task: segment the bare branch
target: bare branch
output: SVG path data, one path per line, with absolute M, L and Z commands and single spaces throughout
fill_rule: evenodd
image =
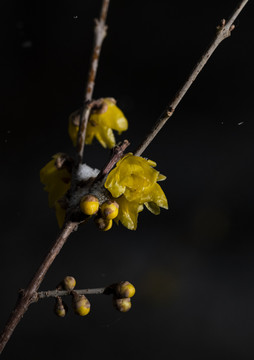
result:
M 161 115 L 155 125 L 150 132 L 136 150 L 134 154 L 140 156 L 145 150 L 162 128 L 173 114 L 176 108 L 180 102 L 207 62 L 220 43 L 225 39 L 230 36 L 232 31 L 234 27 L 233 23 L 244 7 L 247 4 L 248 0 L 242 0 L 232 14 L 227 22 L 223 19 L 220 24 L 217 28 L 217 32 L 215 37 L 211 44 L 208 48 L 204 53 L 199 61 L 194 68 L 184 84 L 176 94 L 174 98 Z
M 93 94 L 98 65 L 102 44 L 104 39 L 106 35 L 107 28 L 106 23 L 106 19 L 110 0 L 103 0 L 101 10 L 100 16 L 99 20 L 95 18 L 94 39 L 94 45 L 91 60 L 87 83 L 84 100 L 84 104 L 81 110 L 80 117 L 80 121 L 78 137 L 77 143 L 78 163 L 82 163 L 83 154 L 84 150 L 86 133 L 87 125 L 89 117 L 91 110 L 91 104 Z
M 3 350 L 5 346 L 10 338 L 13 332 L 27 310 L 32 301 L 35 293 L 38 289 L 46 274 L 49 268 L 53 262 L 67 240 L 69 236 L 78 224 L 73 222 L 67 222 L 61 231 L 54 244 L 41 264 L 34 276 L 25 290 L 21 293 L 15 308 L 12 312 L 0 338 L 0 355 Z
M 32 301 L 33 302 L 37 302 L 38 300 L 52 297 L 56 297 L 60 296 L 61 297 L 71 295 L 71 291 L 61 290 L 60 290 L 54 289 L 56 290 L 43 291 L 35 293 L 33 298 Z M 79 295 L 83 295 L 100 294 L 104 294 L 107 287 L 102 287 L 104 288 L 85 289 L 83 289 L 75 290 L 75 292 Z
M 125 150 L 130 144 L 128 140 L 124 140 L 122 143 L 115 146 L 112 151 L 112 155 L 109 161 L 108 162 L 100 172 L 94 181 L 94 183 L 106 176 L 120 159 L 123 155 Z
M 65 224 L 54 244 L 48 253 L 32 279 L 25 290 L 21 293 L 16 305 L 10 316 L 0 337 L 0 354 L 1 354 L 16 327 L 29 307 L 34 298 L 35 294 L 44 278 L 48 270 L 70 235 L 74 229 L 78 226 L 79 222 L 67 221 Z M 78 158 L 78 164 L 82 159 L 85 140 L 86 126 L 89 116 L 91 108 L 91 101 L 93 93 L 95 80 L 102 43 L 106 35 L 106 30 L 107 28 L 105 24 L 108 8 L 110 0 L 103 0 L 99 20 L 95 20 L 95 38 L 93 51 L 87 85 L 86 89 L 83 109 L 81 110 L 80 125 L 77 149 L 79 157 Z
M 30 305 L 36 297 L 37 291 L 47 272 L 53 262 L 72 232 L 80 223 L 68 221 L 60 232 L 54 244 L 48 253 L 30 282 L 25 290 L 21 293 L 16 305 L 6 325 L 0 338 L 0 353 L 2 352 L 13 332 Z M 166 109 L 151 132 L 135 153 L 137 155 L 141 155 L 146 148 L 171 116 L 179 103 L 193 82 L 221 41 L 230 35 L 233 28 L 233 22 L 249 0 L 243 0 L 239 5 L 227 23 L 223 22 L 213 42 L 194 69 L 187 81 L 177 94 L 175 98 Z M 80 161 L 82 160 L 84 147 L 86 127 L 90 112 L 90 104 L 92 97 L 99 56 L 103 40 L 106 34 L 106 28 L 105 21 L 109 4 L 109 0 L 103 0 L 100 20 L 96 21 L 95 32 L 95 42 L 86 92 L 85 99 L 85 104 L 81 113 L 79 140 L 77 149 Z M 124 148 L 128 146 L 128 142 L 124 142 L 115 153 L 107 165 L 102 171 L 101 176 L 103 176 L 109 172 L 115 164 L 117 160 L 122 156 Z M 99 293 L 106 290 L 102 288 L 97 290 Z

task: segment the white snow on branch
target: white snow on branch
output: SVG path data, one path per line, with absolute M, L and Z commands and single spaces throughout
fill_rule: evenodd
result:
M 85 181 L 91 178 L 91 177 L 95 177 L 99 174 L 99 170 L 96 168 L 92 168 L 86 164 L 84 163 L 85 164 L 80 164 L 77 173 L 77 180 L 81 181 L 81 180 Z

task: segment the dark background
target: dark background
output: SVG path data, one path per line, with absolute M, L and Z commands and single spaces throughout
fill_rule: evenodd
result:
M 52 312 L 54 301 L 50 299 L 31 306 L 14 333 L 2 356 L 3 359 L 40 359 L 99 358 L 109 355 L 113 358 L 228 359 L 254 359 L 254 310 L 253 181 L 253 129 L 253 22 L 254 8 L 251 0 L 236 21 L 236 28 L 231 37 L 221 44 L 177 109 L 174 116 L 143 154 L 157 162 L 157 168 L 168 178 L 162 185 L 171 207 L 157 216 L 145 211 L 140 214 L 138 229 L 134 232 L 116 225 L 107 233 L 99 233 L 92 222 L 73 233 L 47 274 L 40 289 L 53 289 L 65 275 L 76 276 L 78 288 L 105 286 L 120 280 L 129 280 L 137 287 L 131 311 L 125 314 L 118 313 L 112 306 L 110 297 L 91 295 L 91 313 L 85 318 L 78 317 L 70 311 L 65 319 L 56 318 Z M 47 195 L 39 181 L 39 170 L 59 151 L 75 154 L 67 133 L 68 115 L 81 105 L 88 71 L 93 35 L 93 20 L 100 12 L 100 0 L 24 1 L 0 0 L 1 20 L 1 188 L 2 216 L 0 249 L 1 299 L 0 324 L 2 328 L 15 303 L 18 289 L 25 287 L 57 235 L 58 230 L 54 213 L 48 209 Z M 221 18 L 229 15 L 239 1 L 161 1 L 112 1 L 108 16 L 109 31 L 103 46 L 94 94 L 95 98 L 107 96 L 115 97 L 129 121 L 129 131 L 120 138 L 127 137 L 131 143 L 129 150 L 134 151 L 189 73 L 210 41 Z M 85 161 L 91 166 L 100 168 L 107 160 L 110 153 L 95 142 L 93 146 L 85 147 Z

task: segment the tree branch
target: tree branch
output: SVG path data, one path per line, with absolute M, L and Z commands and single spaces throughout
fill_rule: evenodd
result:
M 94 88 L 98 65 L 102 44 L 104 39 L 106 35 L 107 28 L 106 24 L 106 19 L 110 0 L 103 0 L 101 10 L 100 16 L 99 20 L 95 18 L 94 39 L 94 43 L 87 83 L 84 100 L 84 104 L 81 110 L 80 115 L 80 120 L 78 137 L 77 142 L 77 150 L 78 158 L 77 162 L 81 164 L 84 150 L 87 125 L 91 110 L 91 104 Z
M 53 262 L 67 240 L 69 236 L 78 224 L 73 222 L 67 222 L 61 231 L 54 244 L 41 264 L 34 276 L 25 290 L 21 293 L 16 305 L 16 306 L 12 312 L 9 319 L 6 324 L 2 334 L 0 338 L 0 355 L 3 350 L 5 346 L 10 338 L 13 332 L 27 310 L 32 301 L 35 293 L 38 289 L 46 274 L 49 268 Z
M 27 310 L 29 306 L 34 300 L 36 293 L 48 270 L 65 243 L 72 232 L 80 223 L 68 221 L 60 232 L 55 242 L 38 269 L 34 276 L 25 290 L 21 293 L 16 305 L 6 325 L 0 338 L 0 355 L 19 322 Z M 146 148 L 171 116 L 179 103 L 193 82 L 221 41 L 230 36 L 233 26 L 233 22 L 249 0 L 243 0 L 234 12 L 227 23 L 223 21 L 213 42 L 194 69 L 187 81 L 177 94 L 174 99 L 161 116 L 158 122 L 140 146 L 136 151 L 135 155 L 141 155 Z M 85 104 L 82 111 L 78 145 L 77 149 L 80 161 L 82 160 L 84 147 L 86 127 L 90 111 L 90 104 L 92 97 L 99 56 L 102 43 L 106 33 L 105 21 L 109 4 L 109 0 L 103 0 L 100 20 L 96 21 L 95 36 L 95 42 L 88 81 L 85 98 Z M 117 156 L 113 156 L 113 161 L 111 159 L 107 166 L 103 169 L 103 174 L 107 174 L 117 161 Z M 97 291 L 106 291 L 101 288 Z
M 47 298 L 51 297 L 55 297 L 55 298 L 60 296 L 61 297 L 71 295 L 71 291 L 61 290 L 56 290 L 58 289 L 55 290 L 43 291 L 35 293 L 33 298 L 32 302 L 37 302 L 38 300 Z M 101 288 L 87 289 L 83 289 L 75 290 L 75 292 L 79 295 L 83 295 L 100 294 L 104 294 L 107 289 L 107 287 L 103 287 Z
M 124 154 L 124 152 L 126 149 L 130 144 L 128 140 L 124 140 L 123 142 L 115 146 L 112 150 L 112 154 L 110 159 L 104 167 L 100 172 L 96 178 L 95 177 L 94 183 L 104 178 L 111 170 L 115 165 L 122 157 Z
M 65 224 L 55 242 L 43 261 L 32 279 L 25 290 L 21 293 L 16 305 L 10 316 L 0 337 L 0 355 L 10 338 L 13 332 L 25 313 L 33 300 L 34 296 L 45 276 L 48 270 L 70 235 L 74 229 L 78 226 L 78 222 L 67 221 Z M 78 154 L 78 164 L 82 161 L 85 139 L 86 127 L 91 108 L 90 102 L 92 98 L 100 53 L 102 44 L 106 34 L 106 27 L 105 23 L 110 0 L 103 0 L 101 8 L 100 18 L 95 20 L 95 38 L 89 74 L 85 93 L 84 104 L 81 113 L 77 150 Z
M 227 22 L 223 19 L 220 26 L 217 27 L 217 33 L 214 39 L 211 44 L 208 48 L 204 53 L 199 61 L 194 68 L 184 84 L 176 94 L 173 100 L 167 106 L 150 132 L 136 150 L 134 154 L 140 156 L 156 136 L 169 119 L 173 114 L 176 108 L 195 80 L 211 56 L 218 46 L 222 41 L 230 36 L 232 31 L 235 27 L 233 23 L 244 7 L 247 4 L 248 0 L 242 0 L 232 14 Z

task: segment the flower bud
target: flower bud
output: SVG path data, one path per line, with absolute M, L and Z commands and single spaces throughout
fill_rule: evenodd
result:
M 87 215 L 94 215 L 99 209 L 99 202 L 98 198 L 93 195 L 89 194 L 88 194 L 84 196 L 83 197 L 80 202 L 80 208 L 83 213 Z
M 122 312 L 126 312 L 130 310 L 131 308 L 131 299 L 129 298 L 115 298 L 114 296 L 113 300 L 113 304 L 118 311 Z
M 101 212 L 103 217 L 108 220 L 113 219 L 117 217 L 118 213 L 119 206 L 117 202 L 115 201 L 107 200 L 109 201 L 104 202 L 101 207 Z
M 63 281 L 63 288 L 67 291 L 71 291 L 75 288 L 76 284 L 76 281 L 74 277 L 70 276 L 66 276 Z
M 88 299 L 83 295 L 78 295 L 77 293 L 73 292 L 73 300 L 72 305 L 75 312 L 77 314 L 81 316 L 83 316 L 87 315 L 90 311 L 90 303 Z
M 118 284 L 117 283 L 116 290 L 116 296 L 119 298 L 129 298 L 134 296 L 135 292 L 135 288 L 130 282 L 126 281 L 123 281 Z
M 55 314 L 59 317 L 64 317 L 66 315 L 67 311 L 67 307 L 63 302 L 61 298 L 62 297 L 56 297 L 56 301 L 54 310 Z
M 99 229 L 99 230 L 103 231 L 107 231 L 111 228 L 113 224 L 112 220 L 105 219 L 103 218 L 98 218 L 100 217 L 96 218 L 95 222 Z

